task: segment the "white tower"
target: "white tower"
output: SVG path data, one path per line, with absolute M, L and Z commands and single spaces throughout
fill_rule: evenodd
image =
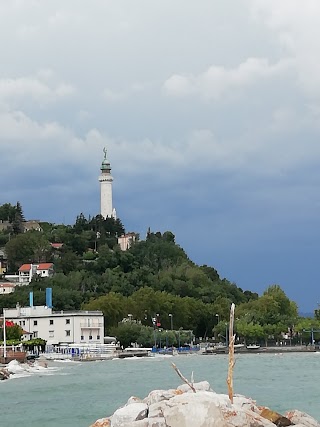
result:
M 104 154 L 104 158 L 102 162 L 101 169 L 101 173 L 99 177 L 100 186 L 101 190 L 101 214 L 104 218 L 111 217 L 115 218 L 116 214 L 112 204 L 112 186 L 113 178 L 111 175 L 111 168 L 110 163 L 107 159 L 107 151 L 105 147 L 103 150 Z

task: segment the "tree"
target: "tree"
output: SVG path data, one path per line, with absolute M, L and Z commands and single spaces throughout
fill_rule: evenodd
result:
M 0 220 L 4 221 L 8 221 L 11 223 L 13 222 L 16 212 L 16 207 L 10 204 L 10 203 L 6 203 L 2 205 L 0 205 Z
M 34 231 L 28 231 L 28 232 L 14 236 L 6 245 L 5 250 L 8 257 L 9 267 L 11 271 L 15 271 L 24 263 L 37 263 L 41 261 L 49 261 L 50 254 L 51 252 L 51 248 L 49 243 L 40 232 Z
M 12 323 L 14 322 L 10 322 L 6 321 L 6 340 L 8 341 L 13 340 L 20 341 L 23 334 L 23 329 L 17 324 Z M 3 323 L 2 321 L 1 328 L 1 340 L 3 340 L 4 339 L 3 334 Z
M 22 207 L 19 201 L 16 205 L 15 208 L 15 214 L 14 218 L 12 222 L 12 229 L 14 234 L 17 235 L 23 232 L 24 230 L 23 226 L 24 218 Z

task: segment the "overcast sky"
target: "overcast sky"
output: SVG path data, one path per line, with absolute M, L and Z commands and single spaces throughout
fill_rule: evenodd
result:
M 80 212 L 93 215 L 99 213 L 99 169 L 103 155 L 102 149 L 106 145 L 114 179 L 114 206 L 127 231 L 137 231 L 144 237 L 148 226 L 154 231 L 172 231 L 193 262 L 214 266 L 221 276 L 233 281 L 240 287 L 261 293 L 271 284 L 279 284 L 302 311 L 312 311 L 319 301 L 320 183 L 320 49 L 320 0 L 160 0 L 67 0 L 0 0 L 0 101 L 1 203 L 21 201 L 26 218 L 61 223 L 72 223 Z

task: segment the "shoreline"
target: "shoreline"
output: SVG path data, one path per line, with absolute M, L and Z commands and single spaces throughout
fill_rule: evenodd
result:
M 235 354 L 260 354 L 265 353 L 265 354 L 288 353 L 315 353 L 320 352 L 320 350 L 314 346 L 274 346 L 270 347 L 260 347 L 255 349 L 241 348 L 235 349 Z M 229 351 L 227 347 L 214 347 L 210 348 L 205 349 L 201 354 L 205 355 L 228 354 Z

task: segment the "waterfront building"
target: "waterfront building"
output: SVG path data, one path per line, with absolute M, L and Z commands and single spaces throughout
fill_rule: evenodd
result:
M 19 269 L 19 284 L 28 284 L 31 282 L 32 278 L 35 274 L 39 275 L 41 277 L 52 277 L 54 273 L 54 267 L 53 263 L 41 263 L 37 264 L 23 264 Z
M 103 151 L 104 153 L 104 158 L 101 165 L 101 173 L 99 177 L 100 187 L 100 199 L 101 207 L 100 212 L 102 217 L 106 219 L 107 217 L 116 219 L 116 212 L 113 206 L 112 193 L 112 186 L 113 178 L 111 174 L 111 166 L 109 161 L 107 158 L 107 151 L 105 147 Z
M 30 293 L 30 305 L 26 307 L 21 307 L 17 304 L 16 308 L 5 308 L 4 311 L 5 318 L 19 325 L 23 330 L 27 331 L 28 340 L 32 334 L 32 338 L 40 338 L 46 340 L 48 345 L 95 344 L 104 344 L 104 319 L 102 311 L 54 311 L 52 305 L 52 292 L 51 288 L 46 288 L 46 306 L 40 306 L 33 305 L 33 292 Z

